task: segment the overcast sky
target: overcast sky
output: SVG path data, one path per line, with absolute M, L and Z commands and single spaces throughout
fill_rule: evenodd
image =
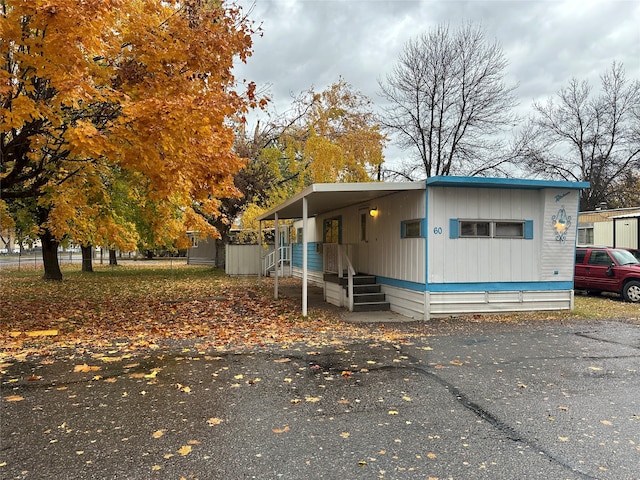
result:
M 355 89 L 366 95 L 377 105 L 381 105 L 378 82 L 392 70 L 405 43 L 440 24 L 446 24 L 455 29 L 467 22 L 481 25 L 488 40 L 499 42 L 509 63 L 506 73 L 506 82 L 519 85 L 515 93 L 520 99 L 520 113 L 529 113 L 532 101 L 548 99 L 573 78 L 590 81 L 593 87 L 599 87 L 599 76 L 611 67 L 612 61 L 623 62 L 628 79 L 640 80 L 640 0 L 573 0 L 569 1 L 539 0 L 464 1 L 446 0 L 426 1 L 408 0 L 239 0 L 239 4 L 250 11 L 250 18 L 262 26 L 263 37 L 254 36 L 254 53 L 247 63 L 236 70 L 237 78 L 256 82 L 259 88 L 267 87 L 272 100 L 269 110 L 282 114 L 287 110 L 293 97 L 312 86 L 318 93 L 341 77 Z M 387 161 L 392 162 L 403 153 L 390 147 L 387 151 Z

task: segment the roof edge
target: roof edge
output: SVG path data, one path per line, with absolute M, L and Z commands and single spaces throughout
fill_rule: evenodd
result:
M 472 177 L 450 176 L 433 176 L 426 180 L 427 186 L 475 187 L 488 188 L 521 188 L 532 189 L 555 188 L 561 188 L 580 189 L 589 188 L 590 182 L 572 182 L 566 181 L 544 180 L 509 178 L 487 177 Z

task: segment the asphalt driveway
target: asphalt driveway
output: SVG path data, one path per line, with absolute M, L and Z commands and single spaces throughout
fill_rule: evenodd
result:
M 116 351 L 63 359 L 40 359 L 3 365 L 0 435 L 0 479 L 450 479 L 640 479 L 640 327 L 621 322 L 492 324 L 458 321 L 406 342 L 338 344 L 224 354 L 181 345 L 132 357 Z

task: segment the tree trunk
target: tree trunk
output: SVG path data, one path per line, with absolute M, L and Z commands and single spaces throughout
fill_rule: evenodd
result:
M 92 261 L 92 246 L 81 246 L 82 258 L 82 272 L 93 272 Z
M 62 273 L 60 268 L 57 254 L 59 243 L 47 229 L 39 236 L 42 244 L 42 255 L 44 267 L 44 272 L 43 279 L 46 280 L 62 281 Z
M 109 265 L 113 266 L 117 266 L 118 265 L 116 255 L 116 250 L 112 249 L 110 249 L 109 252 Z

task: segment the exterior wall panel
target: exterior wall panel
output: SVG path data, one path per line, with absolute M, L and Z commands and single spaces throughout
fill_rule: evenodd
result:
M 538 279 L 539 240 L 484 238 L 461 238 L 449 239 L 450 219 L 487 220 L 534 220 L 534 231 L 540 236 L 541 210 L 540 190 L 500 189 L 485 189 L 440 187 L 428 189 L 429 201 L 429 283 L 534 281 Z

